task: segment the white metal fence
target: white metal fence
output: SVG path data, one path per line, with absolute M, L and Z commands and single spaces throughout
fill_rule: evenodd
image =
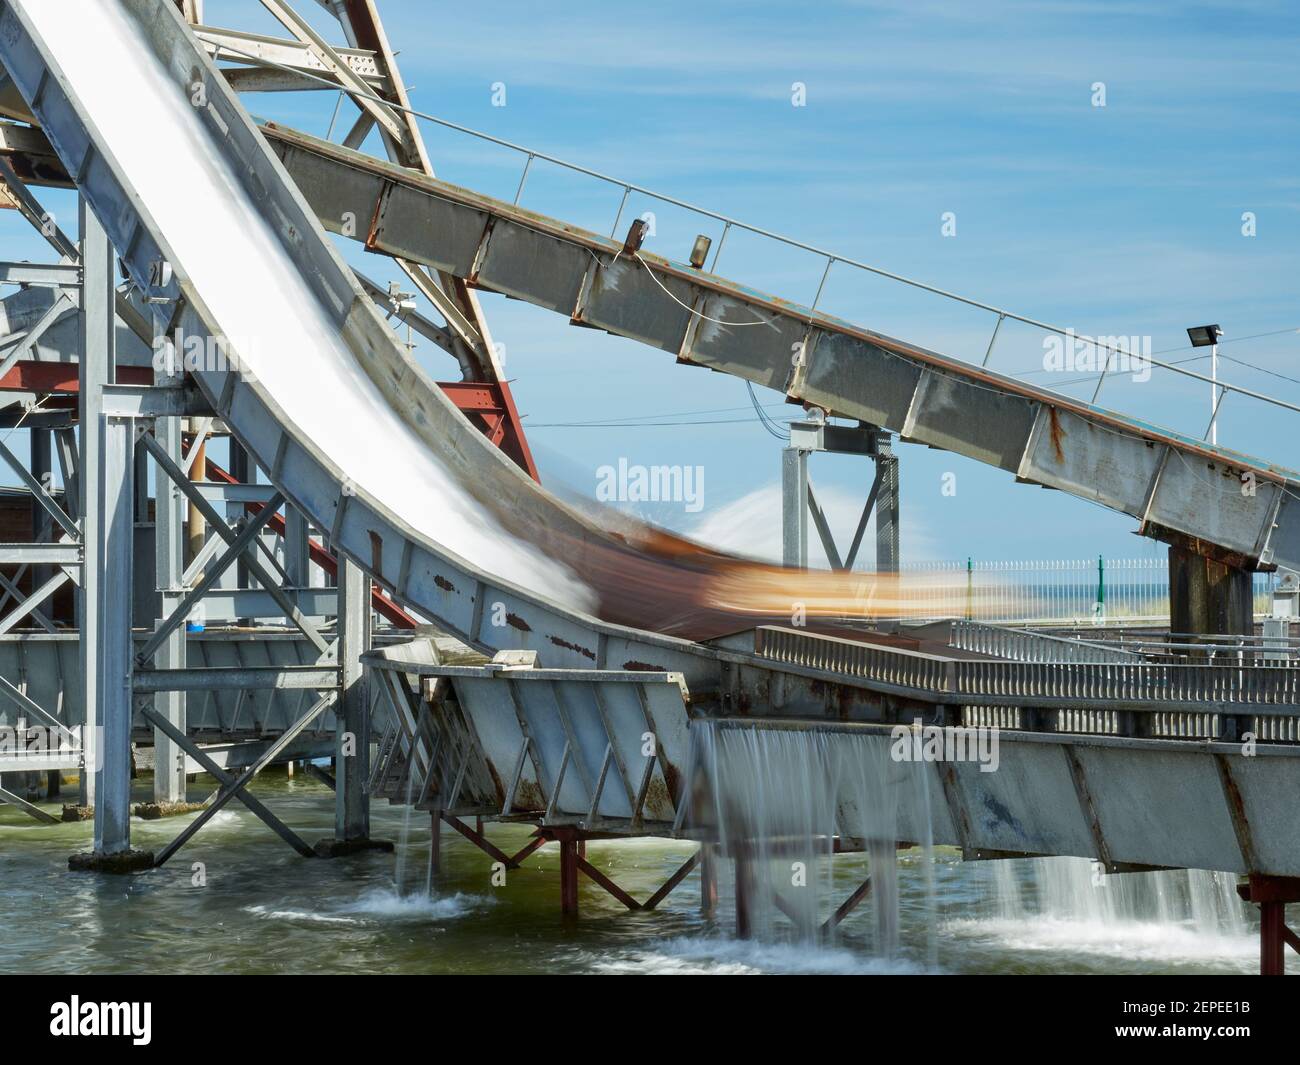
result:
M 1169 585 L 1168 562 L 1163 559 L 1113 559 L 1099 558 L 1075 560 L 996 561 L 964 560 L 904 564 L 903 573 L 918 576 L 913 593 L 924 599 L 928 588 L 933 588 L 936 601 L 935 617 L 944 616 L 951 599 L 951 588 L 965 584 L 965 618 L 1013 624 L 1058 621 L 1101 624 L 1121 620 L 1169 620 Z M 1269 612 L 1275 575 L 1267 573 L 1254 574 L 1254 610 L 1257 615 Z

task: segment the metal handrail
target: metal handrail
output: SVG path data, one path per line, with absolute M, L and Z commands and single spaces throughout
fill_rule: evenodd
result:
M 736 228 L 827 259 L 810 311 L 815 310 L 832 266 L 837 262 L 885 278 L 997 315 L 997 320 L 981 365 L 987 366 L 1002 321 L 1009 319 L 1065 337 L 1091 339 L 1072 330 L 1035 319 L 833 252 L 656 191 L 452 121 L 402 105 L 372 93 L 259 56 L 225 44 L 224 50 L 247 58 L 259 64 L 291 72 L 299 77 L 315 81 L 357 99 L 364 99 L 405 114 L 522 154 L 526 158 L 513 203 L 517 206 L 533 162 L 538 159 L 623 189 L 623 194 L 610 235 L 616 234 L 629 194 L 635 192 L 722 223 L 724 228 L 708 271 L 714 273 L 729 231 Z M 1113 345 L 1101 346 L 1092 341 L 1092 346 L 1106 352 L 1106 360 L 1092 398 L 1095 403 L 1101 384 L 1110 370 L 1112 354 L 1132 358 L 1207 383 L 1223 390 L 1220 399 L 1229 391 L 1300 414 L 1300 406 L 1189 369 Z M 1209 428 L 1202 439 L 1209 439 Z
M 1141 659 L 1139 652 L 1120 649 L 1100 641 L 1088 641 L 1036 632 L 1028 629 L 999 626 L 963 619 L 955 619 L 951 622 L 950 645 L 959 649 L 997 655 L 1021 661 L 1060 662 L 1133 662 Z
M 1170 703 L 1229 704 L 1300 707 L 1300 666 L 1248 664 L 1221 665 L 1138 661 L 1050 662 L 953 659 L 925 653 L 770 627 L 757 629 L 756 654 L 766 659 L 922 691 L 977 697 L 1041 698 L 1150 704 L 1152 710 L 1168 709 Z

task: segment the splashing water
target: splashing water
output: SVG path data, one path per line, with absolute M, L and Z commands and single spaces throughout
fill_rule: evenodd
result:
M 746 933 L 761 941 L 835 942 L 839 925 L 830 919 L 847 894 L 833 877 L 833 854 L 865 850 L 870 878 L 868 902 L 872 916 L 874 953 L 892 959 L 899 951 L 900 921 L 897 856 L 900 845 L 923 848 L 928 939 L 933 960 L 932 838 L 927 775 L 919 764 L 892 761 L 887 737 L 873 734 L 744 727 L 700 721 L 692 728 L 694 787 L 690 800 L 690 825 L 703 839 L 716 841 L 722 857 L 735 862 L 733 884 Z
M 757 727 L 734 722 L 698 722 L 693 726 L 688 821 L 691 833 L 718 846 L 724 890 L 737 899 L 739 931 L 762 944 L 837 949 L 839 927 L 826 921 L 869 870 L 870 948 L 878 960 L 895 964 L 904 952 L 902 912 L 916 922 L 916 906 L 900 907 L 898 855 L 903 848 L 922 873 L 921 928 L 910 928 L 909 944 L 924 936 L 928 969 L 937 969 L 939 936 L 982 942 L 996 951 L 1061 953 L 1160 964 L 1190 961 L 1250 966 L 1258 950 L 1232 875 L 1197 869 L 1104 875 L 1094 861 L 1065 857 L 980 862 L 977 897 L 958 916 L 936 912 L 930 778 L 919 763 L 893 761 L 887 735 L 834 729 Z M 843 851 L 866 852 L 866 868 L 846 887 L 842 868 L 856 858 L 832 856 Z
M 402 825 L 396 850 L 394 877 L 395 896 L 403 897 L 408 856 L 413 791 L 416 775 L 414 767 L 410 767 L 406 775 L 406 789 Z M 430 895 L 429 886 L 426 882 L 425 896 Z
M 1204 870 L 1167 870 L 1155 872 L 1107 875 L 1088 859 L 1060 857 L 1017 861 L 993 861 L 984 872 L 987 903 L 983 915 L 947 921 L 945 930 L 961 937 L 996 941 L 1001 947 L 1028 952 L 1070 952 L 1082 955 L 1122 957 L 1147 963 L 1198 961 L 1253 964 L 1259 948 L 1248 927 L 1245 906 L 1236 895 L 1234 875 Z

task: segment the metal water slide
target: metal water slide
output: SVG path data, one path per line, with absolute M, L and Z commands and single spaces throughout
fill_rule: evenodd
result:
M 360 479 L 349 476 L 330 451 L 283 413 L 292 396 L 272 394 L 258 376 L 208 365 L 192 374 L 215 410 L 286 498 L 329 534 L 330 542 L 396 595 L 479 649 L 534 649 L 549 666 L 621 667 L 627 662 L 651 662 L 704 684 L 716 676 L 715 651 L 687 641 L 602 622 L 586 612 L 522 589 L 446 550 L 431 528 L 416 528 Z M 577 547 L 597 537 L 597 531 L 554 501 L 470 426 L 403 349 L 349 269 L 329 244 L 310 209 L 225 81 L 175 10 L 161 0 L 127 0 L 92 7 L 95 16 L 118 21 L 147 53 L 112 54 L 112 42 L 101 42 L 96 62 L 117 70 L 154 65 L 179 101 L 188 101 L 197 78 L 204 85 L 204 107 L 183 106 L 192 136 L 224 166 L 282 244 L 282 250 L 379 398 L 392 425 L 427 449 L 427 464 L 444 466 L 524 524 L 555 531 Z M 193 267 L 181 258 L 133 181 L 119 151 L 101 132 L 106 110 L 122 106 L 121 100 L 84 98 L 59 54 L 67 41 L 38 31 L 38 6 L 10 1 L 0 11 L 0 57 L 69 174 L 108 232 L 126 271 L 155 308 L 166 308 L 165 329 L 199 337 L 228 336 L 190 279 Z M 565 587 L 565 578 L 537 572 L 538 586 Z M 167 283 L 158 284 L 160 262 L 171 267 Z M 304 375 L 316 369 L 310 361 L 301 364 Z M 212 246 L 220 246 L 221 233 L 211 233 Z M 509 621 L 492 625 L 494 613 Z
M 473 728 L 455 738 L 458 761 L 442 763 L 443 785 L 466 779 L 477 800 L 508 816 L 526 790 L 540 818 L 631 817 L 635 831 L 674 832 L 682 816 L 691 721 L 702 714 L 765 727 L 826 728 L 888 736 L 889 723 L 920 717 L 963 727 L 1003 713 L 1013 720 L 1002 772 L 985 774 L 976 766 L 928 766 L 942 802 L 934 837 L 980 858 L 1014 853 L 1081 854 L 1113 865 L 1144 862 L 1300 876 L 1300 825 L 1288 815 L 1300 747 L 1280 742 L 1247 759 L 1233 740 L 1256 722 L 1293 725 L 1300 710 L 1297 670 L 1258 666 L 1211 673 L 1172 694 L 1142 665 L 1085 662 L 1060 672 L 1035 663 L 989 663 L 958 670 L 948 658 L 772 629 L 708 645 L 597 619 L 554 573 L 536 575 L 554 594 L 533 592 L 447 547 L 438 521 L 417 522 L 369 479 L 351 477 L 339 450 L 358 446 L 357 433 L 320 433 L 298 422 L 301 382 L 205 364 L 192 373 L 207 399 L 280 492 L 393 595 L 484 652 L 536 652 L 469 668 L 439 663 L 420 640 L 368 656 L 414 725 L 427 685 L 449 682 Z M 474 430 L 408 356 L 320 227 L 337 228 L 344 210 L 369 220 L 368 245 L 749 379 L 805 400 L 1104 503 L 1256 563 L 1300 562 L 1293 474 L 892 340 L 647 254 L 632 261 L 613 241 L 286 130 L 257 128 L 173 6 L 160 0 L 117 0 L 91 9 L 114 29 L 92 42 L 100 73 L 148 68 L 183 125 L 179 137 L 206 159 L 204 181 L 221 174 L 276 240 L 272 256 L 321 310 L 329 335 L 304 334 L 278 354 L 309 375 L 342 350 L 359 384 L 331 402 L 357 405 L 353 425 L 379 415 L 389 428 L 516 524 L 483 528 L 487 540 L 525 524 L 581 548 L 602 534 L 548 496 Z M 101 221 L 161 331 L 225 336 L 199 258 L 231 237 L 215 228 L 196 252 L 167 224 L 149 166 L 175 168 L 177 144 L 136 155 L 155 98 L 130 101 L 138 129 L 122 135 L 114 92 L 86 93 L 78 51 L 43 4 L 0 1 L 0 57 L 70 177 Z M 446 756 L 412 735 L 408 756 L 428 769 Z M 643 765 L 634 752 L 645 730 L 662 745 Z M 1255 496 L 1239 492 L 1241 471 L 1257 475 Z M 761 317 L 770 328 L 738 328 Z
M 626 254 L 621 242 L 272 122 L 260 128 L 324 228 L 362 242 L 368 250 L 432 268 L 475 289 L 500 293 L 565 315 L 575 322 L 672 352 L 680 363 L 702 366 L 784 392 L 789 398 L 899 433 L 902 439 L 950 451 L 1013 473 L 1019 481 L 1057 489 L 1133 516 L 1144 534 L 1189 544 L 1241 566 L 1300 568 L 1300 475 L 1287 468 L 1087 403 L 888 336 L 652 253 Z M 38 132 L 6 126 L 1 150 L 19 162 L 33 184 L 67 184 Z M 222 52 L 227 33 L 206 32 L 212 54 L 238 60 L 243 51 Z M 1289 405 L 1225 383 L 1226 389 L 1294 411 Z M 1242 476 L 1253 477 L 1252 492 L 1242 492 Z

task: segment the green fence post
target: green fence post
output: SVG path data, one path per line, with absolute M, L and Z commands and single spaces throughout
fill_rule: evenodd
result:
M 1104 562 L 1103 557 L 1099 553 L 1098 560 L 1098 569 L 1097 614 L 1099 618 L 1104 618 L 1105 604 Z

